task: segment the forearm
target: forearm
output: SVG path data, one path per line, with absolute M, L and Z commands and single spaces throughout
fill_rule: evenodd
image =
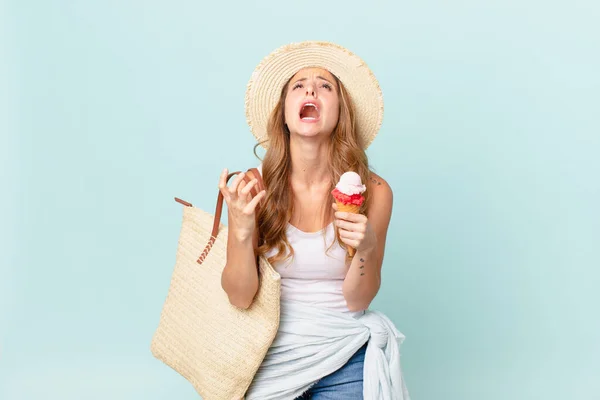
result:
M 258 276 L 256 260 L 252 238 L 237 237 L 232 228 L 228 233 L 227 260 L 222 276 L 222 286 L 228 296 L 231 303 L 236 306 L 242 308 L 248 308 L 252 302 L 258 290 Z
M 374 298 L 379 290 L 381 282 L 380 265 L 380 261 L 377 259 L 375 250 L 367 251 L 362 251 L 358 250 L 354 256 L 343 284 L 343 292 L 348 308 L 352 311 L 358 311 L 366 309 Z

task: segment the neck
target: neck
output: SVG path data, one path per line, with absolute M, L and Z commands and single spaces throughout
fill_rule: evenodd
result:
M 302 138 L 295 139 L 293 135 L 290 139 L 291 167 L 291 179 L 308 187 L 325 183 L 330 179 L 328 162 L 329 158 L 329 143 L 323 140 L 305 140 Z

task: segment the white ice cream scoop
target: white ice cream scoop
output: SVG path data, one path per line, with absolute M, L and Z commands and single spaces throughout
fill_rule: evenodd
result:
M 360 175 L 352 171 L 348 171 L 341 175 L 340 179 L 336 186 L 339 191 L 349 196 L 357 194 L 362 194 L 366 190 L 366 186 L 362 184 Z

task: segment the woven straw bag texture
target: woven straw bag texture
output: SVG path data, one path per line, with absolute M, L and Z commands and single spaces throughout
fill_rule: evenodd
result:
M 242 399 L 276 335 L 279 323 L 280 303 L 280 276 L 263 256 L 259 258 L 259 289 L 249 309 L 240 309 L 230 304 L 227 295 L 221 287 L 221 274 L 226 263 L 227 227 L 220 223 L 220 208 L 223 202 L 220 193 L 215 216 L 185 202 L 175 199 L 183 204 L 183 218 L 178 244 L 175 264 L 167 296 L 160 316 L 160 320 L 151 342 L 151 351 L 154 356 L 176 371 L 191 383 L 204 400 L 237 400 Z M 212 236 L 218 226 L 217 235 Z

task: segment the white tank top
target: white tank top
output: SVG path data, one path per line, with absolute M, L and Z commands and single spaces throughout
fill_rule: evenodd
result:
M 332 245 L 335 239 L 335 232 L 333 222 L 319 232 L 305 232 L 300 230 L 288 223 L 286 232 L 288 241 L 294 250 L 294 257 L 274 263 L 274 267 L 281 277 L 281 300 L 290 300 L 327 308 L 355 315 L 361 314 L 364 312 L 351 313 L 348 308 L 342 290 L 342 286 L 349 266 L 346 265 L 346 250 L 337 242 Z M 276 254 L 277 249 L 271 249 L 265 256 L 270 257 Z M 260 166 L 258 170 L 262 173 Z
M 343 312 L 349 312 L 342 290 L 342 285 L 348 269 L 345 263 L 346 251 L 336 243 L 327 251 L 334 238 L 334 231 L 333 224 L 329 224 L 325 229 L 325 238 L 322 231 L 310 233 L 301 231 L 288 223 L 287 232 L 287 238 L 294 251 L 294 256 L 287 260 L 276 262 L 273 266 L 281 276 L 281 300 L 290 300 L 332 309 Z M 268 258 L 275 254 L 277 250 L 273 249 L 266 254 Z

